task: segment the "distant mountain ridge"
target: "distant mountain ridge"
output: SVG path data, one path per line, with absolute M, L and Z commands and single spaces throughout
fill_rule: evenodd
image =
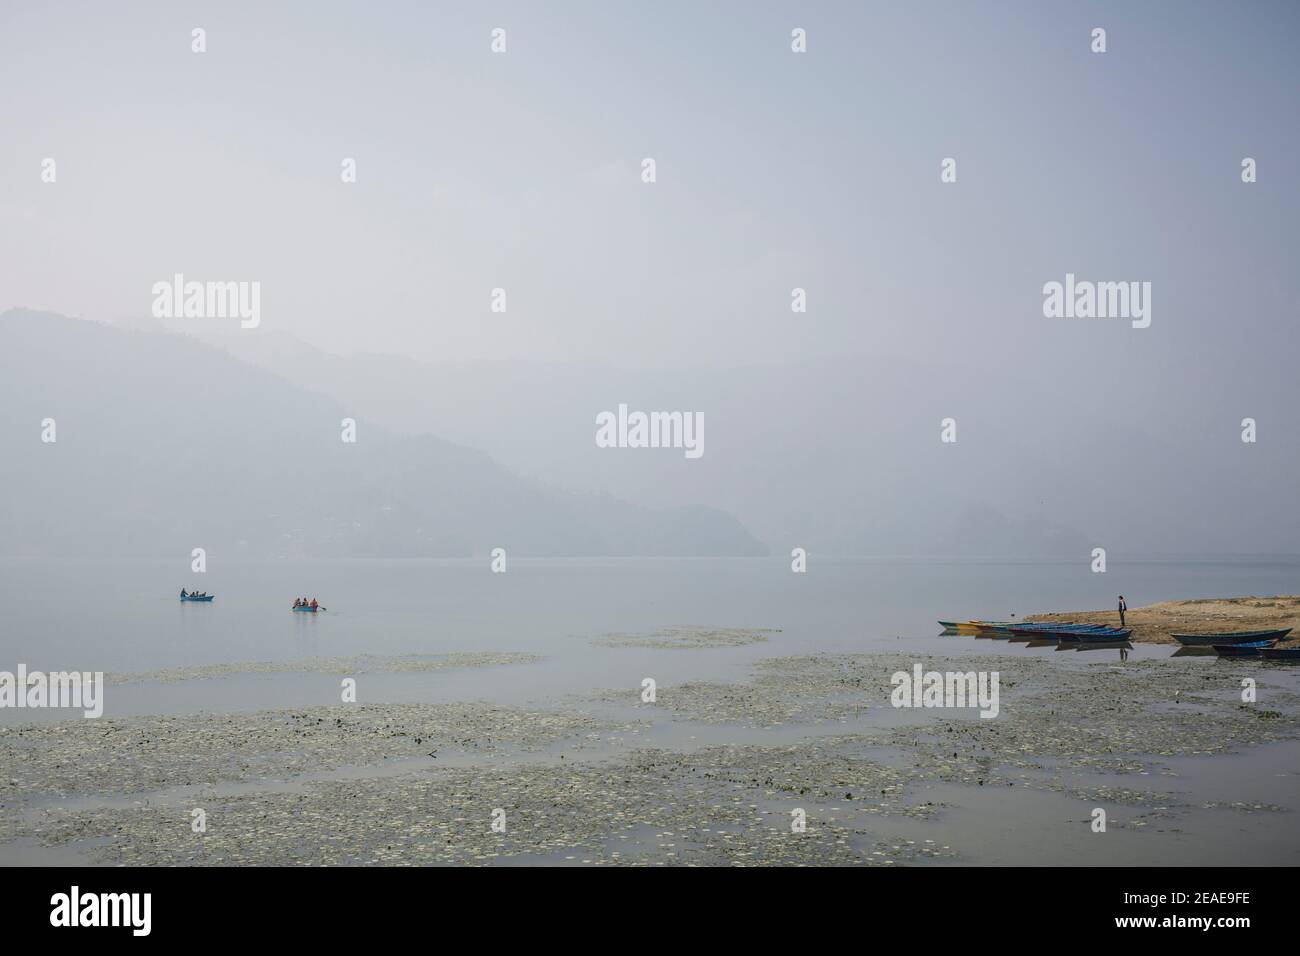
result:
M 1294 554 L 1300 535 L 1300 512 L 1293 507 L 1294 476 L 1300 468 L 1300 419 L 1290 413 L 1289 380 L 1265 375 L 1231 384 L 1188 367 L 1171 376 L 1159 347 L 1127 345 L 1100 363 L 1065 354 L 1050 362 L 1027 362 L 1011 342 L 1005 363 L 973 366 L 938 354 L 923 361 L 888 355 L 844 355 L 780 365 L 649 369 L 588 363 L 429 360 L 371 353 L 334 355 L 267 325 L 248 333 L 190 322 L 161 325 L 174 336 L 197 337 L 309 390 L 320 393 L 399 434 L 431 434 L 480 449 L 510 469 L 577 492 L 607 492 L 658 509 L 700 504 L 726 510 L 778 555 L 798 546 L 820 554 L 1069 559 L 1090 565 L 1092 548 L 1103 547 L 1112 555 Z M 598 450 L 593 442 L 595 414 L 623 402 L 639 408 L 700 411 L 708 421 L 708 450 L 702 458 Z M 1240 441 L 1240 422 L 1248 412 L 1261 422 L 1258 445 Z M 952 416 L 958 442 L 940 442 L 940 422 Z
M 471 436 L 499 460 L 567 487 L 623 487 L 632 498 L 665 506 L 689 497 L 731 510 L 776 553 L 786 554 L 794 546 L 840 555 L 912 555 L 1058 556 L 1088 554 L 1093 544 L 1081 531 L 1052 522 L 1040 513 L 1022 514 L 991 506 L 976 489 L 939 498 L 923 491 L 952 455 L 938 444 L 939 400 L 920 426 L 902 416 L 880 419 L 879 408 L 903 408 L 904 384 L 924 381 L 919 370 L 895 361 L 869 363 L 849 356 L 817 369 L 804 366 L 658 371 L 514 361 L 428 363 L 402 356 L 362 353 L 347 357 L 331 354 L 280 332 L 264 329 L 255 334 L 198 332 L 204 340 L 309 389 L 333 395 L 400 432 L 433 431 L 464 442 Z M 710 450 L 696 462 L 664 458 L 643 461 L 604 454 L 591 441 L 595 413 L 625 400 L 647 408 L 681 408 L 702 411 L 710 422 Z M 962 483 L 959 455 L 951 475 Z M 533 397 L 525 404 L 514 401 L 520 392 Z M 883 456 L 866 454 L 875 441 Z M 844 424 L 862 425 L 847 435 Z
M 270 328 L 224 335 L 205 327 L 191 330 L 238 356 L 312 390 L 326 393 L 397 431 L 438 434 L 482 449 L 510 467 L 567 488 L 616 490 L 620 496 L 662 508 L 696 501 L 726 509 L 778 554 L 793 547 L 844 555 L 930 555 L 1090 559 L 1094 546 L 1119 554 L 1295 553 L 1300 515 L 1292 505 L 1294 476 L 1300 466 L 1300 419 L 1291 414 L 1287 380 L 1265 375 L 1232 385 L 1189 368 L 1174 374 L 1152 367 L 1166 356 L 1137 342 L 1118 349 L 1103 364 L 1062 353 L 1055 361 L 1025 361 L 1010 341 L 1005 363 L 973 366 L 940 353 L 923 361 L 888 355 L 843 355 L 779 365 L 661 369 L 530 361 L 428 361 L 382 354 L 333 355 Z M 594 415 L 625 400 L 633 407 L 699 411 L 708 419 L 708 451 L 698 460 L 606 454 L 592 442 Z M 1241 443 L 1239 422 L 1250 413 L 1266 428 L 1256 446 Z M 955 444 L 940 442 L 940 422 L 951 416 L 957 423 Z
M 0 553 L 154 555 L 203 546 L 249 556 L 448 557 L 486 554 L 498 546 L 518 556 L 749 556 L 765 554 L 765 547 L 729 514 L 709 507 L 645 508 L 602 494 L 575 494 L 514 473 L 479 451 L 427 435 L 399 436 L 319 395 L 191 338 L 122 328 L 23 310 L 0 314 L 0 489 Z M 341 441 L 341 420 L 358 418 L 356 444 Z M 54 419 L 57 442 L 41 442 L 41 422 Z

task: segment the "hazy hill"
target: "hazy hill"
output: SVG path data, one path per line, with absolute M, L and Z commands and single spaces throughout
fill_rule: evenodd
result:
M 426 435 L 398 436 L 324 395 L 316 394 L 189 337 L 117 328 L 53 315 L 14 310 L 0 317 L 0 554 L 99 553 L 134 555 L 172 554 L 199 546 L 251 555 L 454 556 L 486 553 L 498 545 L 514 555 L 753 555 L 764 547 L 727 513 L 704 507 L 644 508 L 605 495 L 572 493 L 514 473 L 479 451 Z M 359 419 L 356 444 L 339 439 L 344 416 Z M 57 422 L 57 443 L 41 442 L 41 421 L 49 417 Z
M 854 554 L 1085 555 L 1096 545 L 1126 554 L 1294 552 L 1300 539 L 1300 514 L 1293 506 L 1295 475 L 1300 467 L 1300 426 L 1286 380 L 1264 374 L 1230 387 L 1214 373 L 1214 356 L 1205 356 L 1202 367 L 1183 367 L 1160 342 L 1119 338 L 1101 363 L 1066 351 L 1047 362 L 1029 360 L 1014 338 L 997 364 L 853 356 L 777 365 L 718 368 L 636 369 L 598 365 L 521 362 L 427 362 L 377 354 L 332 355 L 272 330 L 222 336 L 220 346 L 401 431 L 430 432 L 483 449 L 506 465 L 565 487 L 610 490 L 638 502 L 664 507 L 695 501 L 726 508 L 778 553 L 796 544 L 822 551 Z M 706 453 L 694 462 L 677 455 L 609 455 L 592 441 L 594 415 L 621 402 L 636 408 L 702 411 L 706 420 Z M 1260 441 L 1252 446 L 1240 442 L 1240 421 L 1249 414 L 1260 422 Z M 957 419 L 957 444 L 940 443 L 940 420 Z

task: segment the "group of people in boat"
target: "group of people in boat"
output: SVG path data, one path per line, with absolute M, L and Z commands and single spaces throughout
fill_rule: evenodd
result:
M 310 602 L 304 597 L 296 597 L 294 600 L 294 607 L 310 607 L 314 611 L 320 606 L 314 596 Z M 188 591 L 184 588 L 181 588 L 181 597 L 207 597 L 209 592 Z

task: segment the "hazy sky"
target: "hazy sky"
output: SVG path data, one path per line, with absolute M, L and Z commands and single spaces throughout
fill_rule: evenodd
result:
M 0 302 L 105 319 L 149 313 L 152 283 L 182 271 L 188 278 L 261 281 L 263 328 L 288 332 L 332 351 L 393 351 L 425 358 L 579 359 L 640 366 L 734 365 L 849 354 L 895 354 L 942 363 L 1136 361 L 1146 375 L 1182 377 L 1199 355 L 1215 357 L 1202 371 L 1245 382 L 1292 368 L 1297 346 L 1299 7 L 1293 3 L 996 4 L 254 3 L 6 4 L 0 5 Z M 1153 326 L 1043 318 L 1041 286 L 1063 276 L 1153 282 Z M 809 313 L 791 314 L 790 289 L 808 289 Z M 940 161 L 957 159 L 958 183 L 940 184 Z M 508 313 L 488 311 L 493 287 L 507 289 Z M 1242 157 L 1258 160 L 1259 182 L 1241 183 Z M 340 183 L 342 158 L 357 159 L 358 183 Z M 507 53 L 490 53 L 491 28 L 507 30 Z M 792 28 L 807 29 L 808 53 L 790 52 Z M 1090 52 L 1090 30 L 1106 28 L 1108 52 Z M 640 182 L 640 159 L 656 159 L 658 182 Z M 39 181 L 43 158 L 57 160 L 57 184 Z M 207 53 L 191 53 L 193 27 L 207 29 Z

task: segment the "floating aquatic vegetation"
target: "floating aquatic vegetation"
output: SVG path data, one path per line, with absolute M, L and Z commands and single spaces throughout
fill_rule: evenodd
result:
M 998 657 L 929 658 L 895 654 L 864 655 L 817 655 L 769 659 L 755 663 L 751 679 L 736 683 L 691 682 L 658 688 L 656 705 L 703 723 L 739 722 L 764 728 L 786 723 L 816 723 L 866 717 L 890 709 L 891 675 L 920 661 L 926 670 L 966 672 L 976 668 L 1000 672 L 1001 714 L 994 720 L 972 720 L 945 709 L 930 711 L 942 732 L 958 731 L 970 734 L 991 748 L 989 755 L 1009 759 L 1033 755 L 1106 759 L 1112 770 L 1133 766 L 1123 755 L 1213 753 L 1299 735 L 1300 696 L 1275 686 L 1260 692 L 1268 703 L 1242 705 L 1239 696 L 1241 677 L 1256 675 L 1249 668 L 1215 660 L 1211 668 L 1188 667 L 1184 661 L 1149 660 L 1064 667 L 1049 659 Z M 900 743 L 921 743 L 936 732 L 934 719 L 919 728 L 908 726 L 894 732 Z M 599 700 L 630 701 L 633 691 L 604 691 Z
M 1274 804 L 1255 801 L 1210 801 L 1200 805 L 1206 809 L 1228 809 L 1243 812 L 1263 812 L 1280 813 L 1289 812 L 1289 808 L 1284 807 Z
M 655 706 L 663 707 L 680 716 L 705 723 L 740 722 L 752 726 L 769 728 L 789 723 L 832 721 L 861 716 L 866 709 L 888 704 L 889 674 L 874 666 L 852 665 L 854 658 L 834 656 L 767 658 L 752 665 L 755 675 L 745 682 L 731 683 L 696 681 L 657 688 Z M 639 688 L 602 690 L 593 699 L 613 703 L 633 703 L 639 700 Z
M 1150 807 L 1152 813 L 1170 813 L 1186 809 L 1188 805 L 1170 794 L 1162 792 L 1110 786 L 1082 787 L 1068 786 L 1058 781 L 1049 781 L 1040 785 L 1046 789 L 1057 789 L 1076 799 L 1095 805 L 1113 806 L 1118 805 Z
M 773 629 L 751 628 L 717 628 L 694 626 L 671 626 L 646 634 L 612 633 L 593 642 L 600 646 L 674 649 L 691 648 L 710 648 L 740 646 L 767 641 L 770 633 L 780 633 Z
M 484 704 L 455 702 L 432 704 L 354 705 L 229 714 L 164 715 L 0 727 L 0 765 L 9 769 L 0 776 L 0 801 L 16 796 L 57 796 L 130 793 L 162 788 L 285 777 L 334 767 L 367 765 L 394 758 L 435 757 L 440 750 L 494 754 L 506 746 L 529 751 L 584 733 L 619 730 L 619 726 L 581 713 L 495 707 Z
M 956 855 L 949 846 L 887 834 L 892 820 L 923 824 L 946 811 L 932 796 L 936 784 L 1054 791 L 1088 804 L 1141 810 L 1113 824 L 1131 832 L 1178 832 L 1168 824 L 1194 805 L 1152 786 L 1165 758 L 1214 755 L 1296 737 L 1300 698 L 1284 682 L 1233 662 L 1139 661 L 1062 666 L 1058 658 L 872 654 L 787 657 L 758 661 L 747 680 L 732 684 L 696 682 L 665 688 L 630 721 L 582 712 L 459 704 L 329 707 L 242 714 L 125 718 L 0 728 L 0 835 L 78 850 L 97 862 L 135 864 L 471 864 L 572 861 L 596 865 L 897 865 Z M 1003 680 L 1000 716 L 987 720 L 943 710 L 893 712 L 890 675 L 919 661 L 934 670 L 998 669 Z M 747 745 L 635 748 L 629 739 L 660 721 L 720 727 L 734 724 Z M 1284 810 L 1267 804 L 1213 803 L 1202 806 L 1252 812 Z M 1240 680 L 1257 677 L 1260 703 L 1242 704 Z M 630 690 L 598 693 L 599 701 L 630 705 L 640 698 Z M 192 833 L 189 813 L 198 805 L 207 813 L 207 832 Z M 1098 773 L 1132 775 L 1132 786 L 1095 782 Z M 506 832 L 491 829 L 493 810 L 505 811 Z M 792 832 L 792 812 L 806 816 L 806 830 Z M 761 734 L 783 723 L 780 745 Z M 67 806 L 52 805 L 60 795 L 77 798 Z
M 138 802 L 126 808 L 47 811 L 27 832 L 47 845 L 81 844 L 95 862 L 134 865 L 484 864 L 498 859 L 577 859 L 596 865 L 886 865 L 953 856 L 951 849 L 931 841 L 880 840 L 865 825 L 871 813 L 881 811 L 864 792 L 879 783 L 896 786 L 892 770 L 849 767 L 836 757 L 803 752 L 796 783 L 814 780 L 863 788 L 862 795 L 836 791 L 833 802 L 763 779 L 786 764 L 789 754 L 760 748 L 715 748 L 687 755 L 658 750 L 638 751 L 620 762 L 521 765 L 503 769 L 476 766 L 439 768 L 384 778 L 311 783 L 295 792 L 263 792 L 204 798 L 207 831 L 198 835 L 190 829 L 189 803 Z M 806 830 L 792 833 L 790 811 L 797 806 L 806 812 Z M 494 809 L 504 810 L 505 832 L 495 832 L 491 825 Z

